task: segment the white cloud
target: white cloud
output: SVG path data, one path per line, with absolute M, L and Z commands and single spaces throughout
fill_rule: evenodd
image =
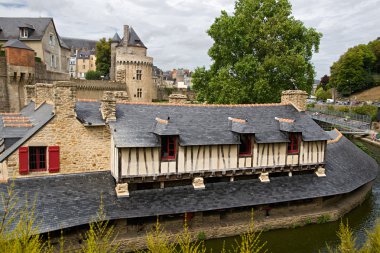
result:
M 173 68 L 183 67 L 194 68 L 198 66 L 209 65 L 210 61 L 207 52 L 212 43 L 206 32 L 222 9 L 232 12 L 234 4 L 231 0 L 121 0 L 110 0 L 106 1 L 98 0 L 51 0 L 47 1 L 33 0 L 0 0 L 0 16 L 30 16 L 34 17 L 45 16 L 53 17 L 59 33 L 63 36 L 93 39 L 98 39 L 102 37 L 112 37 L 116 31 L 122 36 L 123 25 L 128 24 L 134 27 L 136 31 L 148 48 L 148 54 L 153 57 L 155 64 L 165 70 Z M 329 72 L 329 68 L 348 48 L 360 43 L 365 43 L 380 36 L 378 25 L 380 20 L 380 0 L 339 0 L 335 1 L 327 0 L 290 0 L 293 6 L 293 13 L 296 18 L 302 20 L 307 27 L 314 27 L 324 35 L 321 41 L 319 53 L 314 55 L 313 60 L 317 73 L 317 78 Z

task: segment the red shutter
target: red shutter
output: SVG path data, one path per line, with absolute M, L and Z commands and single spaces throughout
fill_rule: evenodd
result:
M 59 172 L 60 166 L 60 161 L 59 146 L 50 146 L 49 148 L 48 146 L 49 159 L 49 171 L 50 173 L 54 173 Z
M 19 173 L 20 175 L 24 175 L 28 174 L 29 170 L 29 160 L 28 147 L 20 147 L 19 150 Z

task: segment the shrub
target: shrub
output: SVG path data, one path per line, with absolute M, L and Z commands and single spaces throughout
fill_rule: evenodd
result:
M 206 239 L 206 235 L 204 231 L 202 231 L 198 233 L 197 238 L 199 241 L 204 241 Z
M 370 116 L 373 121 L 376 120 L 378 108 L 376 106 L 368 105 L 364 105 L 362 106 L 357 106 L 352 108 L 352 112 L 356 113 L 357 114 L 366 115 Z
M 101 78 L 101 73 L 98 71 L 88 71 L 85 75 L 86 80 L 100 80 Z
M 41 58 L 39 57 L 35 57 L 35 62 L 39 62 L 40 63 L 41 62 Z
M 335 107 L 332 105 L 328 105 L 327 108 L 328 111 L 335 111 Z
M 315 103 L 310 103 L 312 104 L 307 104 L 307 108 L 314 108 L 315 107 Z
M 337 109 L 338 111 L 343 112 L 349 112 L 350 110 L 351 109 L 347 106 L 339 106 Z
M 326 215 L 322 215 L 318 217 L 317 222 L 318 224 L 322 224 L 328 222 L 330 220 L 330 216 L 328 214 Z
M 325 91 L 321 86 L 320 88 L 316 90 L 315 95 L 316 96 L 318 100 L 325 100 L 330 99 L 332 98 L 331 91 L 330 89 Z
M 5 56 L 5 51 L 0 50 L 0 56 L 3 56 L 1 57 Z

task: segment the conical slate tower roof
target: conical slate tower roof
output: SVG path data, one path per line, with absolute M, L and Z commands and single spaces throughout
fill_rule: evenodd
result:
M 129 38 L 128 45 L 131 46 L 145 47 L 146 49 L 146 47 L 137 34 L 132 27 L 129 30 Z
M 121 40 L 121 39 L 117 32 L 116 32 L 112 39 L 112 42 L 118 42 L 118 44 Z

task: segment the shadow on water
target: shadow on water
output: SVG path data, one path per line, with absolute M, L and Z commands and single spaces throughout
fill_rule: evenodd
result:
M 336 234 L 340 221 L 321 224 L 314 224 L 292 229 L 281 229 L 263 232 L 261 238 L 262 241 L 267 241 L 267 248 L 269 252 L 276 253 L 292 252 L 290 253 L 326 252 L 326 243 L 333 247 L 337 245 L 338 241 Z M 366 237 L 366 230 L 372 230 L 380 213 L 380 180 L 378 176 L 374 184 L 372 192 L 364 203 L 342 218 L 344 222 L 348 221 L 349 225 L 353 229 L 358 245 L 362 245 Z M 212 252 L 220 252 L 223 246 L 223 241 L 225 241 L 226 248 L 232 250 L 235 242 L 240 237 L 229 237 L 229 238 L 209 240 L 205 243 L 208 249 L 212 248 Z M 371 154 L 377 161 L 380 165 L 380 148 L 368 144 L 354 139 L 354 142 L 358 142 L 367 147 Z

